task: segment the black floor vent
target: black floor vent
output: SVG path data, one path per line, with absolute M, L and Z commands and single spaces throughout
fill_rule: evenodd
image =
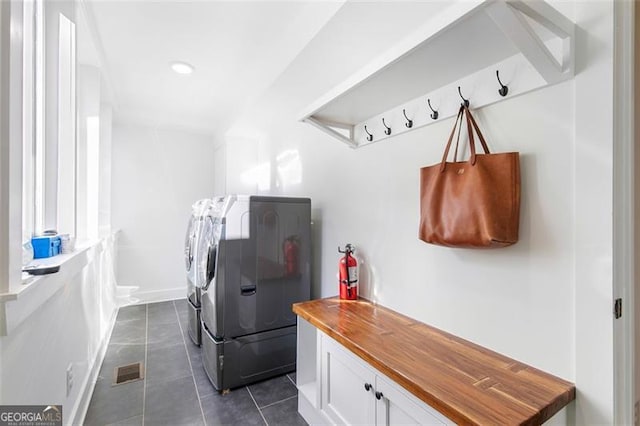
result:
M 137 381 L 143 379 L 144 375 L 143 366 L 142 362 L 132 364 L 118 367 L 114 368 L 114 378 L 113 385 L 118 385 L 132 382 Z

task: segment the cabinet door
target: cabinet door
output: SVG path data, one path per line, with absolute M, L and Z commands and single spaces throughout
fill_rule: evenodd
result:
M 368 368 L 365 363 L 346 351 L 342 346 L 324 334 L 321 343 L 322 364 L 321 369 L 321 411 L 335 424 L 371 425 L 375 424 L 375 410 L 376 400 L 374 394 L 375 375 L 372 369 Z M 369 391 L 364 386 L 368 385 Z
M 409 394 L 398 385 L 378 375 L 376 381 L 376 392 L 375 397 L 377 398 L 376 409 L 376 425 L 445 425 L 453 424 L 438 412 L 413 396 Z

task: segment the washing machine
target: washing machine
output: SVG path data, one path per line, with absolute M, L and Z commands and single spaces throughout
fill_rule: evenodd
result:
M 216 200 L 217 206 L 209 220 L 204 222 L 210 229 L 208 242 L 201 240 L 201 261 L 197 266 L 203 271 L 202 306 L 202 358 L 205 372 L 218 392 L 246 385 L 295 370 L 296 356 L 296 318 L 291 309 L 293 303 L 310 300 L 311 200 L 306 198 L 230 195 Z
M 189 220 L 185 240 L 185 258 L 187 289 L 188 311 L 188 333 L 194 344 L 200 346 L 201 342 L 201 293 L 202 281 L 199 281 L 197 270 L 198 249 L 202 237 L 207 230 L 205 225 L 207 220 L 207 216 L 211 213 L 213 206 L 213 200 L 209 199 L 203 199 L 195 202 L 192 207 L 192 213 Z

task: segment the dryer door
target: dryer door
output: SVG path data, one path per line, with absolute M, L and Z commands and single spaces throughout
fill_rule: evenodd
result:
M 202 199 L 195 202 L 192 207 L 192 213 L 189 221 L 185 238 L 185 249 L 184 253 L 185 257 L 185 265 L 187 273 L 188 281 L 193 286 L 196 282 L 196 267 L 198 243 L 203 230 L 203 224 L 209 210 L 212 208 L 213 204 L 212 200 L 208 199 Z
M 200 230 L 195 247 L 194 262 L 195 279 L 194 283 L 197 287 L 201 288 L 205 286 L 207 282 L 208 261 L 210 248 L 214 242 L 212 241 L 213 237 L 213 224 L 211 216 L 205 216 L 201 218 L 200 225 Z
M 209 218 L 212 232 L 211 238 L 208 239 L 208 244 L 202 244 L 199 250 L 201 255 L 199 263 L 201 270 L 199 274 L 202 281 L 202 320 L 211 334 L 217 338 L 222 336 L 221 327 L 221 316 L 225 306 L 221 306 L 222 299 L 218 297 L 219 290 L 218 281 L 218 276 L 220 268 L 219 258 L 221 260 L 220 250 L 221 246 L 220 237 L 224 230 L 219 218 L 213 218 Z
M 185 238 L 185 249 L 184 253 L 185 257 L 185 264 L 187 273 L 191 272 L 193 261 L 195 234 L 196 230 L 194 224 L 197 219 L 192 215 L 189 220 Z
M 206 290 L 211 284 L 215 280 L 215 276 L 217 268 L 217 254 L 220 237 L 221 237 L 222 229 L 220 218 L 212 216 L 203 217 L 201 231 L 196 246 L 196 258 L 195 263 L 196 277 L 195 282 L 197 286 Z
M 185 247 L 184 251 L 187 280 L 187 297 L 196 308 L 200 308 L 200 289 L 196 288 L 194 284 L 195 279 L 194 268 L 193 266 L 194 262 L 195 247 L 197 227 L 196 225 L 199 219 L 193 215 L 189 218 L 189 221 L 185 238 Z

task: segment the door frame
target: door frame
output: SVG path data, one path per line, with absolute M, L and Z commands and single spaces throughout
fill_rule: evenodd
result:
M 635 293 L 635 270 L 636 214 L 640 219 L 640 212 L 635 209 L 635 174 L 640 172 L 635 170 L 635 135 L 634 122 L 636 97 L 634 81 L 635 71 L 635 1 L 614 1 L 613 117 L 613 302 L 618 298 L 622 298 L 622 317 L 613 321 L 613 351 L 614 373 L 613 382 L 614 424 L 634 424 L 634 407 L 636 399 L 635 378 Z

